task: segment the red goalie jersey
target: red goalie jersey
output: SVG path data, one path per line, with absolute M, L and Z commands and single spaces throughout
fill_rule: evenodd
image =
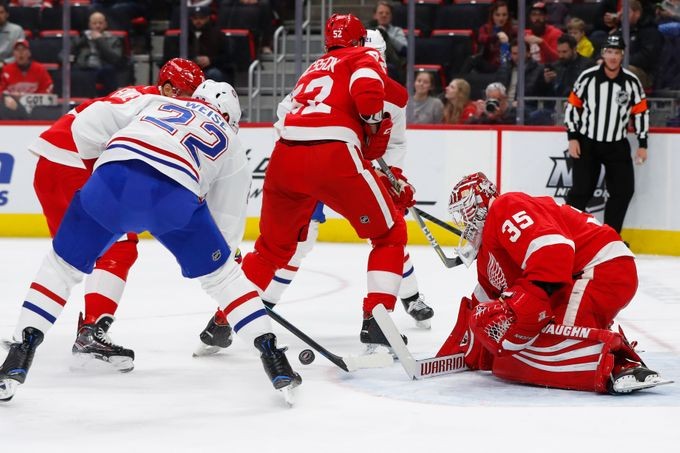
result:
M 523 193 L 514 192 L 501 195 L 495 199 L 489 211 L 484 227 L 481 247 L 477 259 L 478 279 L 484 293 L 475 294 L 481 302 L 497 298 L 520 278 L 533 282 L 555 283 L 570 287 L 575 278 L 599 264 L 621 256 L 633 256 L 614 230 L 601 224 L 592 216 L 566 205 L 558 205 L 551 197 L 532 197 Z M 559 291 L 552 299 L 554 311 L 564 302 Z

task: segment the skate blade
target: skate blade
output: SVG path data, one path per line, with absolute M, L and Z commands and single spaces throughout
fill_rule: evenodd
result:
M 74 353 L 71 369 L 75 371 L 83 370 L 94 371 L 107 371 L 114 370 L 123 373 L 131 372 L 134 368 L 134 362 L 132 358 L 125 356 L 117 356 L 105 357 L 93 354 L 79 353 Z
M 296 389 L 301 383 L 301 379 L 293 379 L 290 384 L 277 390 L 281 392 L 285 402 L 289 407 L 293 407 L 295 403 L 296 399 L 297 390 Z
M 7 402 L 11 400 L 16 392 L 17 388 L 19 384 L 16 380 L 12 379 L 0 379 L 0 401 Z
M 420 329 L 431 329 L 431 319 L 425 319 L 427 320 L 422 320 L 420 321 L 416 320 L 415 323 L 416 327 Z
M 213 346 L 207 345 L 201 342 L 199 346 L 196 348 L 192 354 L 193 357 L 201 357 L 213 355 L 219 353 L 222 349 L 226 349 L 218 346 Z
M 613 392 L 616 394 L 627 394 L 636 391 L 674 383 L 672 380 L 667 380 L 657 376 L 649 378 L 643 382 L 639 382 L 632 376 L 627 376 L 621 379 L 613 385 Z M 629 377 L 632 379 L 625 379 Z

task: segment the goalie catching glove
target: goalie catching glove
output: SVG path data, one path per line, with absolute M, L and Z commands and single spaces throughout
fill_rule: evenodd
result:
M 379 124 L 366 122 L 364 125 L 365 135 L 366 137 L 362 152 L 364 159 L 369 160 L 373 160 L 383 156 L 386 151 L 393 125 L 389 112 L 385 112 L 382 119 Z M 373 127 L 377 127 L 377 131 L 373 132 Z
M 543 289 L 525 280 L 519 280 L 495 302 L 483 303 L 476 306 L 470 319 L 470 327 L 479 341 L 495 356 L 500 357 L 517 352 L 531 345 L 541 331 L 553 318 L 547 294 Z
M 409 208 L 415 205 L 415 201 L 414 196 L 415 192 L 415 188 L 410 184 L 400 168 L 396 167 L 390 167 L 390 169 L 397 181 L 398 189 L 395 186 L 390 180 L 388 176 L 378 170 L 377 171 L 383 184 L 387 189 L 389 194 L 393 201 L 398 212 L 404 212 Z

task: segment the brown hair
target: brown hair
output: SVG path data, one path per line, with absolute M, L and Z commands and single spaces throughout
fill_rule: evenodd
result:
M 460 122 L 460 117 L 467 103 L 469 102 L 471 89 L 470 84 L 464 79 L 457 78 L 451 81 L 458 89 L 458 93 L 456 97 L 453 101 L 446 99 L 443 114 L 443 122 L 449 124 L 456 124 Z

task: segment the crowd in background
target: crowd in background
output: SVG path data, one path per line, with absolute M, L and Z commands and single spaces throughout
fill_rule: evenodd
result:
M 451 124 L 480 123 L 503 124 L 516 122 L 519 56 L 517 22 L 517 0 L 498 0 L 479 6 L 488 10 L 486 23 L 470 29 L 471 51 L 450 70 L 417 67 L 408 119 L 410 123 L 442 123 Z M 94 0 L 73 3 L 71 59 L 74 79 L 71 97 L 89 97 L 105 95 L 118 87 L 135 83 L 131 54 L 150 52 L 150 21 L 158 19 L 166 21 L 171 29 L 180 28 L 179 0 Z M 601 0 L 596 17 L 578 17 L 579 8 L 567 8 L 584 0 L 528 4 L 525 35 L 524 96 L 531 98 L 567 98 L 580 71 L 598 63 L 600 48 L 608 35 L 621 32 L 621 1 Z M 27 114 L 17 100 L 17 94 L 62 92 L 59 71 L 61 56 L 58 51 L 45 52 L 43 42 L 48 39 L 42 32 L 58 14 L 60 1 L 18 0 L 0 0 L 0 90 L 4 94 L 0 107 L 0 118 L 25 118 Z M 235 74 L 244 68 L 233 67 L 223 37 L 224 28 L 250 28 L 253 57 L 266 58 L 272 51 L 273 29 L 292 15 L 294 2 L 287 0 L 187 0 L 189 15 L 188 56 L 200 66 L 209 78 L 238 85 Z M 637 75 L 650 96 L 662 89 L 680 90 L 680 0 L 630 0 L 629 19 L 630 26 L 629 69 Z M 406 84 L 406 59 L 408 43 L 403 25 L 395 20 L 395 8 L 405 6 L 397 1 L 377 0 L 367 27 L 379 29 L 387 41 L 387 65 L 390 76 Z M 556 124 L 555 113 L 562 108 L 559 102 L 526 101 L 524 124 Z M 167 33 L 160 65 L 179 54 L 179 39 Z M 39 21 L 30 26 L 27 17 L 18 17 L 27 7 L 35 11 Z M 73 10 L 82 14 L 73 17 Z

